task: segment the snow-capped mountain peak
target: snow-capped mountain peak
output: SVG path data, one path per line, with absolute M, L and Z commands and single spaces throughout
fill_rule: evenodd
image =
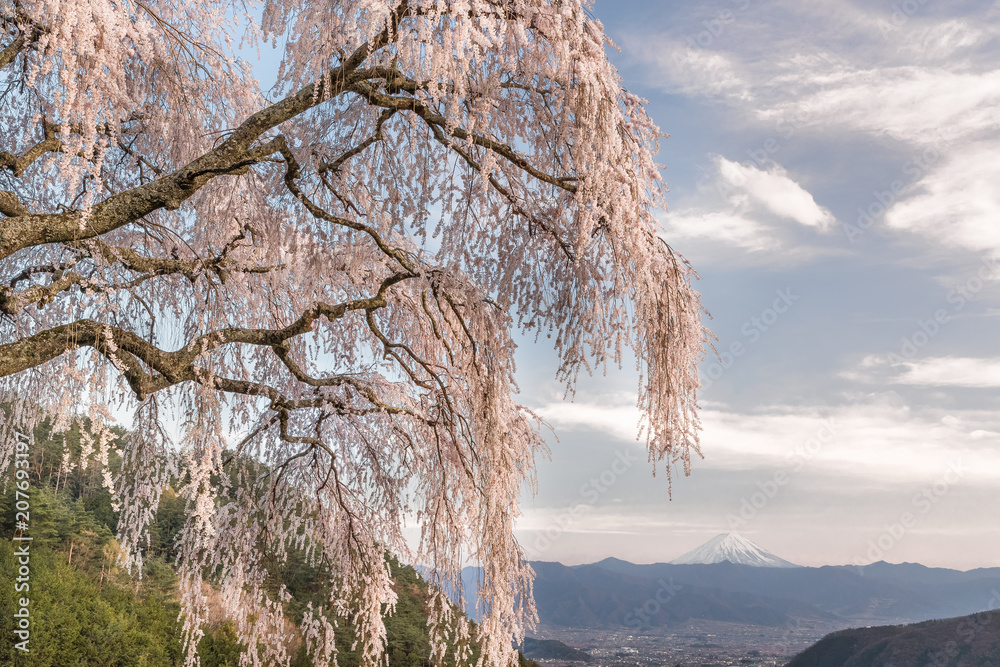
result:
M 671 564 L 709 564 L 727 561 L 732 563 L 760 567 L 800 567 L 766 551 L 754 543 L 736 533 L 724 533 L 717 536 L 695 549 L 672 561 Z

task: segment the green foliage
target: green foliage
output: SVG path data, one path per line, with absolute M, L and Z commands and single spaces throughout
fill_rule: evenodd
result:
M 179 658 L 177 605 L 156 595 L 137 595 L 129 588 L 105 581 L 95 581 L 83 571 L 67 563 L 63 553 L 42 545 L 32 545 L 30 549 L 30 612 L 31 616 L 30 663 L 33 667 L 66 667 L 81 665 L 164 667 L 176 665 Z M 0 591 L 0 605 L 5 625 L 3 635 L 10 638 L 7 629 L 14 629 L 7 619 L 12 618 L 17 596 L 12 586 L 4 586 Z M 5 581 L 13 580 L 17 565 L 11 544 L 0 541 L 0 570 Z M 0 663 L 15 664 L 15 658 L 22 658 L 11 643 L 5 642 L 0 648 Z
M 114 536 L 117 523 L 109 492 L 104 488 L 101 467 L 92 455 L 86 466 L 80 465 L 81 435 L 78 426 L 54 439 L 50 424 L 44 423 L 36 431 L 30 458 L 30 591 L 31 635 L 29 660 L 13 647 L 13 615 L 18 596 L 12 584 L 0 587 L 0 666 L 69 667 L 92 665 L 107 667 L 174 667 L 181 664 L 182 654 L 176 574 L 171 565 L 176 557 L 175 540 L 184 525 L 184 502 L 171 487 L 164 490 L 156 516 L 149 526 L 149 542 L 142 579 L 136 580 L 118 568 L 119 545 Z M 421 667 L 429 665 L 430 645 L 426 614 L 429 587 L 414 568 L 389 560 L 399 598 L 394 615 L 386 618 L 388 667 Z M 330 571 L 309 564 L 302 552 L 292 551 L 284 561 L 269 563 L 269 585 L 275 593 L 283 584 L 296 601 L 287 609 L 291 621 L 299 623 L 307 603 L 328 607 Z M 236 667 L 243 648 L 231 623 L 225 622 L 207 630 L 198 647 L 202 667 Z M 337 631 L 338 659 L 340 667 L 359 667 L 358 654 L 350 649 L 355 635 L 349 619 L 342 619 Z M 0 528 L 5 536 L 14 534 L 14 487 L 7 483 L 7 492 L 0 495 Z M 0 541 L 0 581 L 14 581 L 18 566 L 10 541 Z M 312 666 L 301 641 L 297 641 L 292 667 Z M 521 667 L 538 667 L 522 658 Z M 452 667 L 455 660 L 449 654 L 445 664 Z M 119 462 L 113 456 L 109 463 L 116 468 Z
M 915 667 L 943 667 L 994 666 L 1000 663 L 1000 611 L 994 610 L 961 617 L 904 625 L 849 629 L 832 633 L 796 656 L 788 663 L 788 667 L 841 667 L 846 664 L 855 667 L 883 667 L 887 665 L 911 665 Z
M 198 650 L 201 658 L 201 667 L 237 667 L 240 655 L 244 647 L 239 641 L 232 623 L 227 621 L 211 632 L 207 632 L 199 644 Z
M 185 520 L 185 501 L 175 493 L 173 489 L 169 487 L 163 491 L 157 513 L 154 520 L 149 524 L 149 545 L 148 554 L 172 563 L 176 558 L 175 539 L 183 528 Z
M 395 615 L 386 619 L 386 625 L 388 638 L 387 651 L 390 663 L 402 665 L 427 665 L 430 652 L 430 642 L 427 630 L 425 612 L 428 590 L 427 586 L 412 567 L 402 567 L 396 562 L 392 562 L 392 568 L 398 596 Z

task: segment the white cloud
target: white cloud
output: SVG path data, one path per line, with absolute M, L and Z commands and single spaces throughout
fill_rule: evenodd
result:
M 684 238 L 703 238 L 752 251 L 763 251 L 773 248 L 774 242 L 768 230 L 757 222 L 734 211 L 713 211 L 703 212 L 696 209 L 686 209 L 676 213 L 670 211 L 664 219 L 664 225 L 667 229 L 666 235 L 667 239 Z
M 953 139 L 1000 128 L 1000 120 L 994 112 L 1000 100 L 1000 74 L 989 46 L 1000 34 L 997 20 L 910 16 L 899 29 L 885 30 L 891 9 L 870 11 L 854 3 L 838 0 L 834 2 L 792 3 L 771 2 L 757 4 L 727 25 L 723 37 L 695 49 L 688 38 L 702 30 L 701 12 L 693 12 L 690 23 L 680 22 L 665 33 L 632 34 L 624 43 L 632 56 L 650 67 L 648 82 L 669 92 L 724 100 L 732 107 L 766 121 L 792 119 L 825 132 L 861 131 L 880 138 L 888 136 L 912 145 L 926 145 L 941 133 Z M 809 49 L 803 50 L 802 37 L 809 34 Z M 793 22 L 799 29 L 787 30 Z
M 886 215 L 886 223 L 893 228 L 920 234 L 944 244 L 978 250 L 1000 250 L 1000 192 L 997 188 L 1000 177 L 1000 162 L 996 159 L 1000 150 L 1000 141 L 984 141 L 969 145 L 959 152 L 954 152 L 943 161 L 932 166 L 911 191 L 912 195 L 892 205 Z
M 1000 105 L 1000 71 L 982 73 L 956 72 L 951 69 L 910 66 L 870 68 L 862 64 L 848 65 L 836 63 L 835 68 L 825 72 L 805 72 L 798 75 L 785 75 L 784 90 L 775 89 L 775 96 L 769 104 L 756 106 L 753 111 L 763 120 L 794 118 L 801 124 L 828 131 L 838 128 L 864 132 L 876 137 L 889 137 L 916 146 L 927 146 L 944 140 L 955 141 L 985 131 L 995 131 L 1000 125 L 995 109 Z
M 935 477 L 951 460 L 960 460 L 975 470 L 969 475 L 1000 482 L 1000 450 L 981 445 L 1000 429 L 1000 414 L 955 411 L 936 417 L 927 413 L 915 414 L 909 407 L 876 397 L 872 402 L 822 408 L 810 407 L 769 406 L 751 413 L 720 409 L 703 409 L 701 448 L 705 458 L 695 464 L 695 469 L 708 468 L 736 471 L 764 467 L 813 469 L 854 480 L 875 478 L 895 482 L 922 482 Z M 536 410 L 559 430 L 597 430 L 624 441 L 635 441 L 639 413 L 633 405 L 596 403 L 550 404 Z
M 705 11 L 678 12 L 679 22 L 664 33 L 635 35 L 624 41 L 631 54 L 647 66 L 650 84 L 685 96 L 724 101 L 733 122 L 785 133 L 790 128 L 799 143 L 804 136 L 820 145 L 848 141 L 911 156 L 927 150 L 940 152 L 933 165 L 904 175 L 919 182 L 900 193 L 888 216 L 889 229 L 913 233 L 936 244 L 973 249 L 1000 249 L 1000 195 L 994 185 L 1000 178 L 1000 163 L 995 159 L 1000 145 L 1000 74 L 996 54 L 1000 38 L 1000 12 L 984 12 L 975 19 L 921 11 L 895 18 L 903 23 L 892 26 L 893 8 L 867 8 L 845 0 L 818 0 L 814 3 L 794 3 L 775 0 L 748 7 L 724 26 L 724 33 L 692 49 L 690 38 L 704 30 Z M 820 228 L 833 220 L 800 185 L 769 169 L 746 189 L 757 202 L 776 215 Z M 904 156 L 894 175 L 861 191 L 884 190 L 904 166 Z M 743 237 L 731 235 L 743 248 L 759 248 Z M 809 49 L 803 50 L 803 35 L 809 34 Z M 730 174 L 751 177 L 727 166 Z
M 710 159 L 711 168 L 706 179 L 696 192 L 682 200 L 661 218 L 665 238 L 675 245 L 680 240 L 696 241 L 710 254 L 726 253 L 727 248 L 750 252 L 742 255 L 743 261 L 753 261 L 753 255 L 774 263 L 777 251 L 783 264 L 792 264 L 807 260 L 818 254 L 828 254 L 838 250 L 826 242 L 814 243 L 810 235 L 831 229 L 835 219 L 829 210 L 817 204 L 812 195 L 788 175 L 783 166 L 772 162 L 760 167 L 736 162 L 714 154 Z
M 961 19 L 952 19 L 918 26 L 910 38 L 897 41 L 899 46 L 911 56 L 929 62 L 938 62 L 961 55 L 961 52 L 986 42 L 993 36 L 989 30 L 982 29 L 973 22 Z
M 640 415 L 635 402 L 614 404 L 609 400 L 599 404 L 578 402 L 555 402 L 535 409 L 535 412 L 557 429 L 592 429 L 604 432 L 624 441 L 636 441 L 639 430 Z
M 901 365 L 905 371 L 893 381 L 896 383 L 912 385 L 970 387 L 981 388 L 1000 388 L 1000 358 L 939 357 L 906 362 Z
M 782 167 L 776 164 L 770 166 L 765 170 L 731 161 L 718 155 L 716 162 L 720 175 L 729 185 L 743 190 L 767 209 L 779 216 L 796 221 L 803 225 L 823 229 L 829 227 L 834 221 L 834 217 L 829 210 L 818 205 L 811 194 L 790 178 Z
M 678 87 L 687 94 L 715 96 L 746 101 L 752 100 L 752 96 L 744 74 L 738 70 L 735 59 L 724 53 L 694 49 L 673 40 L 655 37 L 651 39 L 640 38 L 634 41 L 643 59 L 653 61 L 659 70 L 666 73 L 671 87 Z
M 1000 388 L 1000 358 L 980 358 L 947 356 L 910 360 L 894 355 L 868 355 L 862 361 L 857 370 L 841 373 L 842 377 L 856 381 L 933 387 Z

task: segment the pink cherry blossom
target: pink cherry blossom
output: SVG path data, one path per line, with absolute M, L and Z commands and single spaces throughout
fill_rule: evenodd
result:
M 538 419 L 516 400 L 514 331 L 550 337 L 561 362 L 557 377 L 571 392 L 579 374 L 636 357 L 641 375 L 638 398 L 651 462 L 687 470 L 698 451 L 697 368 L 708 338 L 691 267 L 660 238 L 654 214 L 666 191 L 654 158 L 661 134 L 610 63 L 603 28 L 580 0 L 263 0 L 261 4 L 190 0 L 0 0 L 0 399 L 11 406 L 3 431 L 1 466 L 11 461 L 15 431 L 48 413 L 61 429 L 86 415 L 95 426 L 84 445 L 107 465 L 113 415 L 131 414 L 121 473 L 114 481 L 123 542 L 134 566 L 141 565 L 145 531 L 167 482 L 180 479 L 189 515 L 178 545 L 189 665 L 206 616 L 205 575 L 212 572 L 252 665 L 287 664 L 286 592 L 267 594 L 262 550 L 281 560 L 294 547 L 336 572 L 330 604 L 307 611 L 301 629 L 319 664 L 334 657 L 335 616 L 348 615 L 358 629 L 359 651 L 368 666 L 381 662 L 385 635 L 382 619 L 395 600 L 384 550 L 425 565 L 440 590 L 458 590 L 463 564 L 483 565 L 482 621 L 475 633 L 439 593 L 430 619 L 436 657 L 447 643 L 481 642 L 483 665 L 516 665 L 513 645 L 532 621 L 531 571 L 513 534 L 523 485 L 534 485 L 533 460 L 543 448 Z M 237 52 L 273 45 L 283 50 L 277 87 L 264 92 Z M 419 545 L 404 539 L 405 522 L 420 526 Z

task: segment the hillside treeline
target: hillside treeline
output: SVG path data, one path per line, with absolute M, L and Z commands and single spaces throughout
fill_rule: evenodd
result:
M 141 579 L 128 574 L 119 565 L 120 546 L 115 538 L 118 521 L 96 452 L 83 457 L 80 428 L 88 428 L 85 420 L 65 433 L 53 435 L 51 423 L 43 422 L 36 430 L 28 458 L 30 510 L 30 655 L 14 649 L 14 614 L 19 594 L 14 587 L 18 566 L 15 554 L 16 506 L 12 469 L 8 469 L 0 498 L 0 599 L 0 665 L 43 667 L 69 667 L 78 665 L 174 667 L 182 663 L 180 608 L 176 591 L 174 540 L 184 525 L 185 501 L 175 493 L 176 484 L 164 490 L 149 536 Z M 389 558 L 399 597 L 395 614 L 386 618 L 388 666 L 395 667 L 429 666 L 430 645 L 426 622 L 427 585 L 413 568 Z M 312 665 L 295 630 L 307 603 L 324 604 L 330 574 L 308 564 L 302 553 L 292 552 L 284 563 L 272 563 L 270 584 L 276 592 L 284 584 L 295 602 L 288 610 L 292 667 Z M 242 647 L 213 590 L 207 592 L 213 617 L 198 647 L 202 667 L 236 667 Z M 353 636 L 348 618 L 338 629 L 338 665 L 358 667 L 358 657 L 351 649 Z M 112 451 L 108 464 L 114 472 L 121 462 Z

